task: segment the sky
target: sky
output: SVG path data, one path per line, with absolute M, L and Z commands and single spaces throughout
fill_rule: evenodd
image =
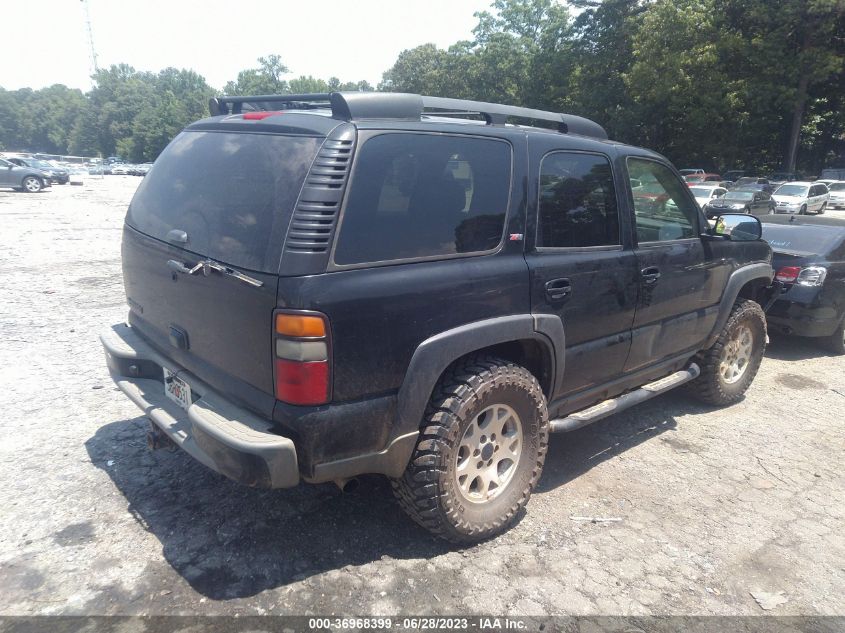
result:
M 277 53 L 292 72 L 287 78 L 308 74 L 325 80 L 334 75 L 343 81 L 367 80 L 375 86 L 402 50 L 431 42 L 443 48 L 461 39 L 469 39 L 476 21 L 472 13 L 489 8 L 492 0 L 238 0 L 88 0 L 94 42 L 100 68 L 123 62 L 139 70 L 157 71 L 169 66 L 192 69 L 203 75 L 212 87 L 220 89 L 241 70 L 257 66 L 257 57 Z M 19 27 L 3 29 L 3 48 L 6 53 L 0 61 L 0 87 L 10 90 L 24 87 L 39 88 L 57 83 L 84 90 L 90 89 L 90 59 L 83 1 L 79 0 L 41 0 L 37 2 L 38 16 L 33 20 L 33 2 L 3 0 L 2 21 Z

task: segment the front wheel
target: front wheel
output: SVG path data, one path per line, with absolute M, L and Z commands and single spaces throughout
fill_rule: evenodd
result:
M 456 543 L 477 542 L 503 532 L 515 522 L 521 509 L 525 506 L 541 474 L 548 445 L 549 423 L 545 398 L 535 377 L 524 368 L 506 360 L 487 356 L 476 356 L 458 363 L 447 371 L 438 383 L 428 405 L 416 448 L 403 476 L 393 481 L 392 486 L 399 503 L 412 519 L 436 535 Z
M 770 215 L 774 215 L 776 212 L 776 206 L 773 204 L 772 203 L 769 207 L 768 214 Z
M 29 193 L 36 193 L 40 192 L 43 188 L 43 184 L 41 180 L 34 176 L 28 176 L 22 181 L 23 190 Z
M 746 206 L 743 210 L 743 213 L 747 215 L 751 215 L 752 212 L 750 207 Z
M 799 215 L 805 215 L 807 212 L 807 208 L 806 206 L 802 206 L 799 211 Z
M 735 304 L 726 324 L 712 347 L 700 353 L 696 358 L 701 370 L 700 376 L 688 384 L 687 391 L 696 398 L 708 404 L 722 406 L 732 404 L 740 400 L 755 377 L 762 360 L 766 344 L 766 324 L 765 315 L 759 304 L 750 300 L 738 300 Z

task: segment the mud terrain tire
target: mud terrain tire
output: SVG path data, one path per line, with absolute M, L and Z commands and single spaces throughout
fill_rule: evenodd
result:
M 719 406 L 729 405 L 737 402 L 741 399 L 756 375 L 763 357 L 766 345 L 766 321 L 764 312 L 758 303 L 750 300 L 737 300 L 729 317 L 717 340 L 712 347 L 698 354 L 694 360 L 698 363 L 701 370 L 700 376 L 686 385 L 686 391 L 694 397 L 708 404 Z
M 403 477 L 392 481 L 394 492 L 402 508 L 419 524 L 438 536 L 456 543 L 478 542 L 503 532 L 514 523 L 540 478 L 548 446 L 549 422 L 546 401 L 537 379 L 524 368 L 509 361 L 490 356 L 475 356 L 458 362 L 446 371 L 436 386 L 427 406 L 418 443 Z

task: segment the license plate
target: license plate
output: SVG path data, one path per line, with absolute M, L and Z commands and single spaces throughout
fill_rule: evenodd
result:
M 164 388 L 166 396 L 178 404 L 184 409 L 188 409 L 192 402 L 191 397 L 191 391 L 190 387 L 184 380 L 180 379 L 177 375 L 166 368 L 163 368 L 164 380 Z

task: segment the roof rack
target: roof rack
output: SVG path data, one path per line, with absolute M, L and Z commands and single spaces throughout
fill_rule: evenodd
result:
M 553 123 L 558 132 L 607 139 L 607 132 L 598 124 L 583 117 L 528 108 L 467 100 L 402 93 L 362 92 L 332 92 L 291 95 L 226 96 L 209 99 L 209 108 L 212 115 L 237 114 L 245 110 L 298 109 L 330 108 L 333 118 L 348 120 L 387 119 L 413 121 L 419 121 L 425 115 L 462 117 L 481 116 L 488 125 L 503 125 L 518 120 L 532 122 Z

